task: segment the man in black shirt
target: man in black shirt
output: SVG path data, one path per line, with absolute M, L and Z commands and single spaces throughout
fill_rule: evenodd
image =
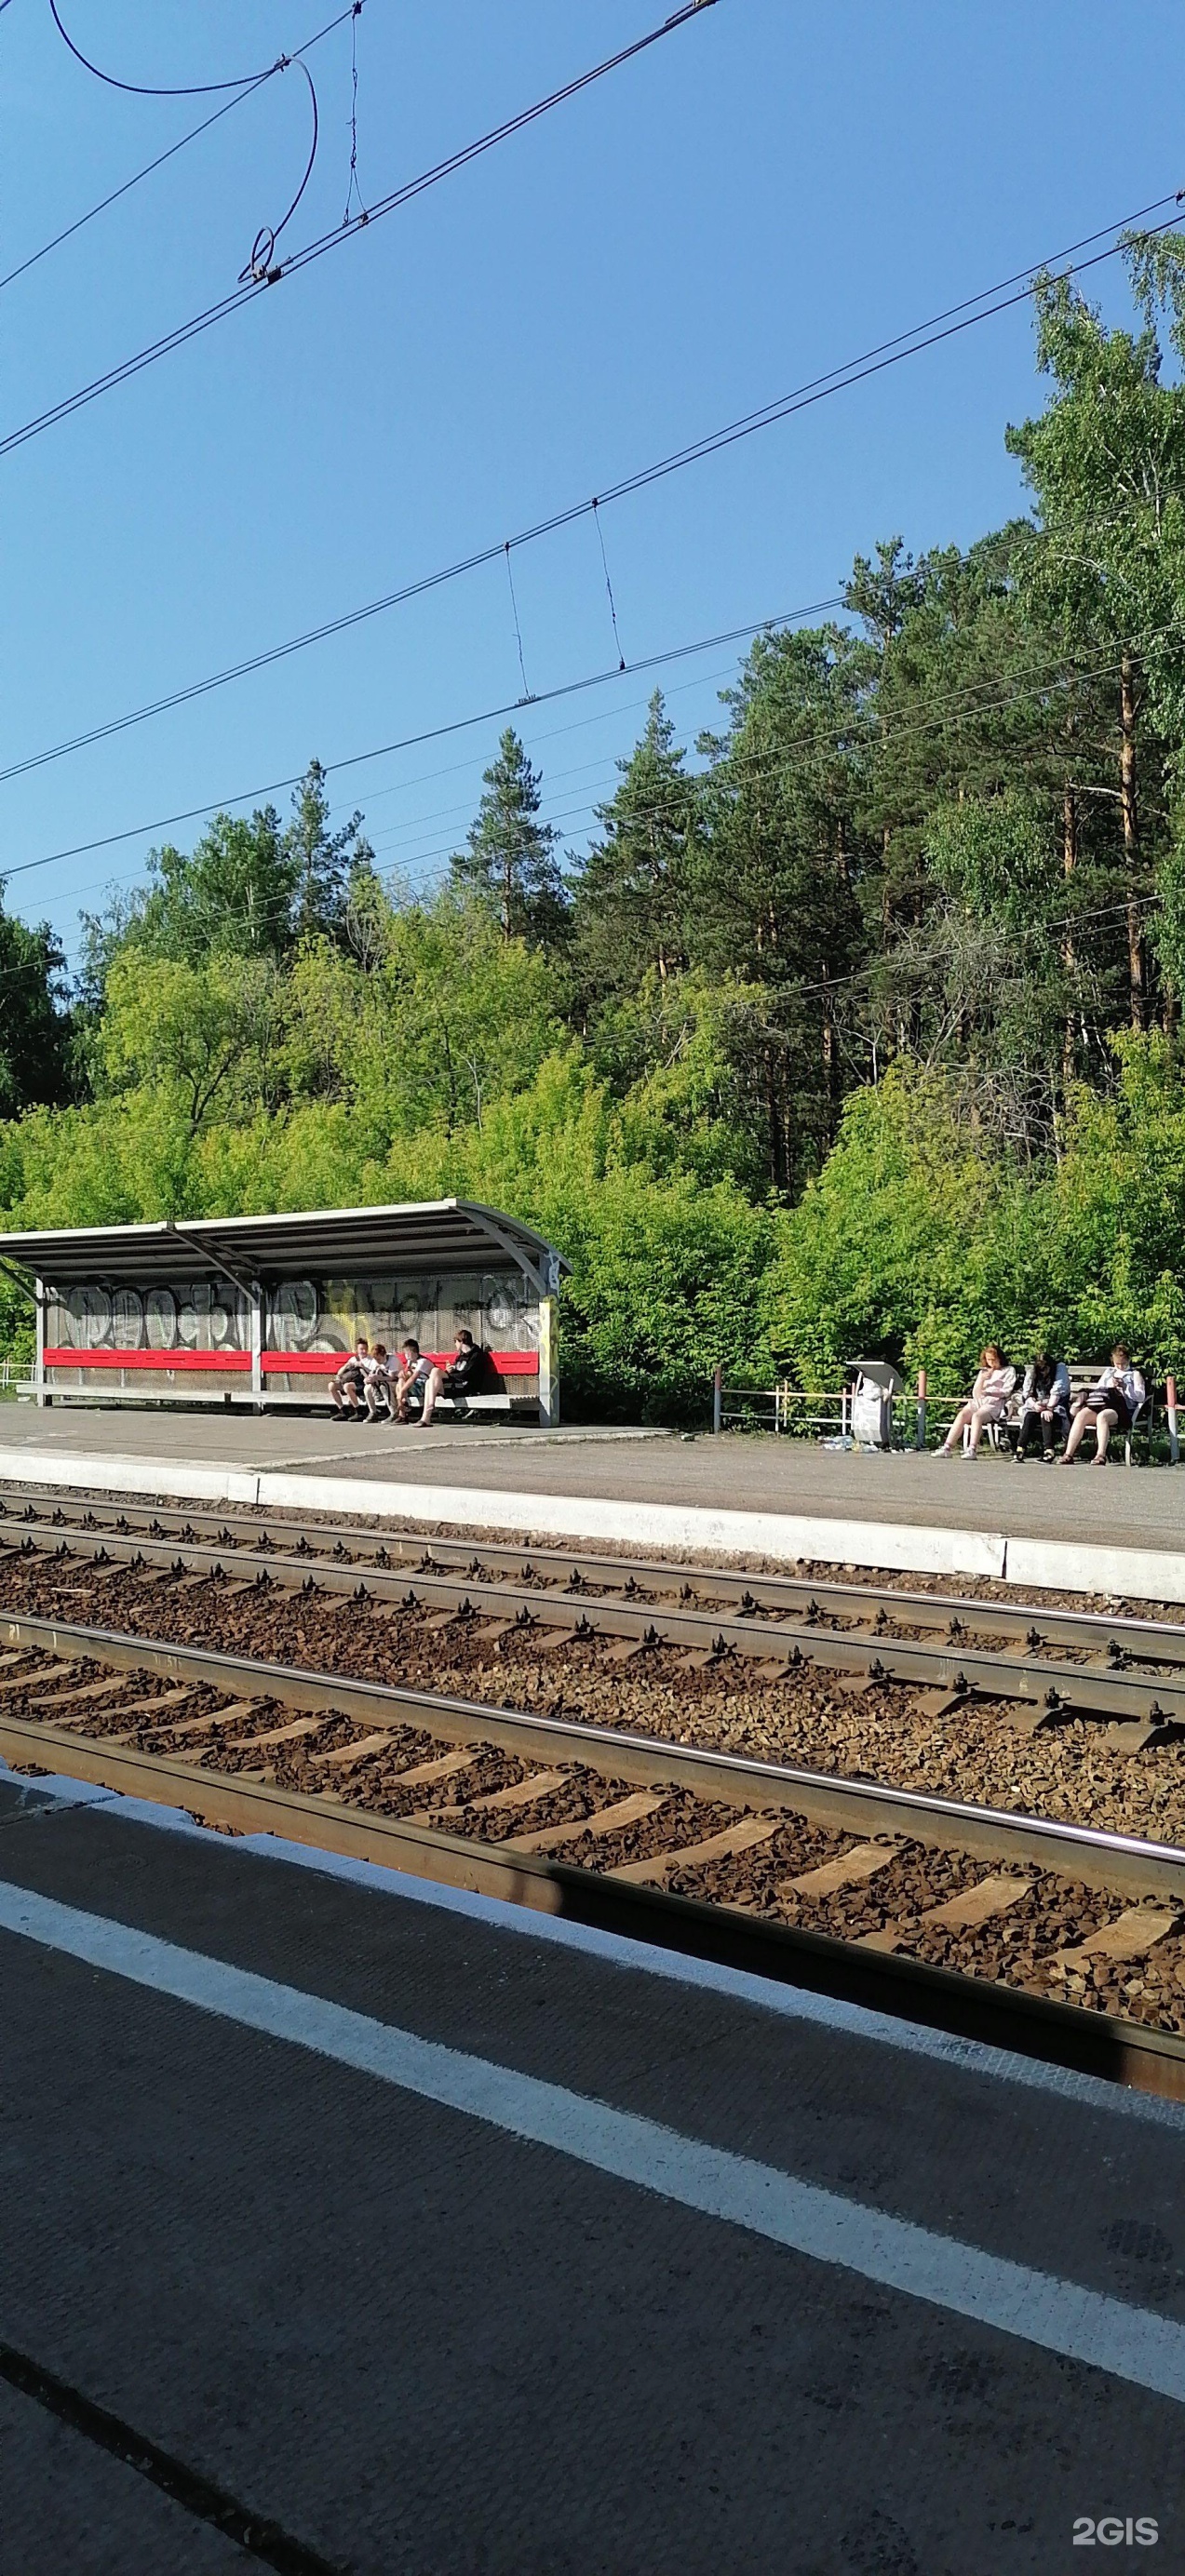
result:
M 430 1427 L 439 1395 L 446 1394 L 456 1400 L 458 1413 L 463 1416 L 467 1408 L 467 1397 L 480 1391 L 486 1368 L 486 1353 L 475 1345 L 471 1331 L 461 1327 L 456 1336 L 456 1349 L 454 1358 L 447 1368 L 434 1366 L 427 1380 L 421 1417 L 421 1427 Z

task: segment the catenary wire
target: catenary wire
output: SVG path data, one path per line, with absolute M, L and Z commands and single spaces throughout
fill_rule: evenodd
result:
M 206 801 L 199 805 L 1 870 L 5 878 L 26 874 L 66 859 L 110 847 L 263 798 L 300 784 L 301 771 L 249 790 Z M 515 699 L 340 760 L 322 765 L 327 776 L 431 742 L 437 741 L 522 712 L 521 700 Z M 759 621 L 633 661 L 626 672 L 637 674 L 750 638 L 769 628 L 817 613 L 814 607 Z M 530 703 L 534 706 L 550 705 L 619 679 L 623 675 L 614 667 L 537 693 Z
M 450 176 L 636 56 L 715 3 L 715 0 L 689 0 L 689 4 L 654 30 L 397 189 L 361 215 L 291 254 L 278 266 L 247 278 L 214 304 L 0 439 L 0 458 L 127 381 L 164 356 L 189 343 L 278 282 Z
M 135 83 L 114 76 L 89 59 L 71 38 L 61 18 L 56 0 L 49 0 L 50 11 L 59 35 L 70 52 L 85 70 L 106 85 L 131 95 L 156 98 L 206 96 L 253 86 L 285 65 L 292 57 L 282 54 L 265 68 L 220 81 L 180 85 L 168 85 Z M 345 22 L 353 12 L 348 6 L 330 24 L 334 26 Z
M 1066 672 L 1064 654 L 1038 674 L 1001 695 L 986 696 L 968 687 L 946 692 L 929 699 L 931 714 L 914 725 L 897 726 L 875 742 L 880 749 L 961 729 L 1011 706 L 1082 685 L 1119 671 L 1119 660 L 1110 659 Z M 735 780 L 742 788 L 769 774 L 784 770 L 788 754 L 805 753 L 827 745 L 838 745 L 858 733 L 859 719 L 854 713 L 849 725 L 835 729 L 813 724 L 784 738 L 776 750 L 766 754 L 725 754 L 725 786 Z M 638 810 L 647 819 L 687 820 L 687 798 L 672 805 L 641 797 Z M 685 773 L 687 787 L 694 792 L 720 776 L 719 769 Z M 551 816 L 552 821 L 564 821 L 579 813 L 604 811 L 600 804 L 571 809 L 571 813 Z M 437 850 L 420 853 L 416 864 L 426 864 L 431 857 L 448 855 L 452 845 L 445 842 Z M 1181 630 L 1175 626 L 1148 631 L 1140 641 L 1147 643 Z
M 272 78 L 276 72 L 294 62 L 303 66 L 303 57 L 361 7 L 363 0 L 355 0 L 355 7 L 338 15 L 303 43 L 240 86 L 219 107 L 114 190 L 0 278 L 1 293 L 195 141 Z
M 24 862 L 3 871 L 6 881 L 76 857 L 118 845 L 241 805 L 248 805 L 300 784 L 302 771 L 229 795 Z M 320 766 L 327 777 L 521 712 L 519 701 L 511 701 Z M 636 674 L 688 658 L 731 641 L 773 630 L 787 619 L 766 619 L 757 624 L 639 659 L 627 665 L 627 673 Z M 1000 711 L 1003 707 L 1116 670 L 1119 662 L 1111 659 L 1086 672 L 1076 671 L 1060 681 L 1048 677 L 1022 685 L 994 701 L 982 702 L 968 711 L 968 716 Z M 615 681 L 622 674 L 610 668 L 542 691 L 532 703 L 540 705 L 555 703 Z M 894 740 L 941 729 L 948 719 L 941 715 L 937 721 L 899 729 Z M 1130 648 L 1179 630 L 1174 624 L 1128 640 Z M 802 738 L 807 745 L 832 737 L 817 728 Z
M 152 720 L 450 584 L 574 524 L 591 513 L 597 521 L 604 504 L 631 495 L 721 450 L 866 377 L 951 335 L 926 323 L 880 348 L 898 355 L 879 357 L 876 350 L 804 385 L 791 394 L 620 480 L 591 499 L 568 505 L 510 538 L 491 542 L 412 582 L 193 683 L 0 769 L 0 784 Z M 951 327 L 959 331 L 1028 299 L 1030 286 Z M 1104 236 L 1097 233 L 1016 275 L 1029 279 Z M 1180 200 L 1162 198 L 1104 230 L 1122 232 L 1165 204 Z M 947 311 L 957 314 L 999 292 L 991 289 Z M 1120 241 L 1079 266 L 1085 268 L 1116 255 Z M 8 441 L 0 440 L 0 456 L 25 433 L 17 433 Z M 263 291 L 258 283 L 248 292 Z
M 0 278 L 0 292 L 6 289 L 134 189 L 241 104 L 272 75 L 270 71 L 260 75 L 256 82 L 238 92 L 127 180 Z
M 1047 930 L 1080 926 L 1092 921 L 1128 915 L 1132 910 L 1144 911 L 1159 907 L 1163 899 L 1157 892 L 1144 895 L 1124 897 L 1122 901 L 1104 906 L 1055 917 L 1042 926 Z M 962 716 L 945 712 L 966 692 L 954 692 L 937 701 L 930 701 L 944 710 L 937 723 L 925 722 L 911 728 L 900 728 L 897 738 L 942 730 L 952 723 L 957 730 L 960 722 L 968 722 L 988 710 L 981 704 L 968 708 Z M 817 983 L 784 988 L 787 994 L 832 991 L 845 984 L 866 979 L 879 972 L 885 961 L 877 959 L 845 976 L 825 976 Z M 995 707 L 1005 706 L 1042 692 L 1049 684 L 1047 680 L 1009 691 L 1006 696 L 993 702 Z M 276 792 L 284 786 L 294 786 L 300 783 L 296 775 L 289 779 L 275 782 L 271 787 L 254 791 L 256 797 Z M 83 893 L 101 891 L 103 883 L 128 884 L 135 882 L 134 877 L 117 880 L 98 880 L 79 891 Z M 218 810 L 213 805 L 193 810 L 189 815 L 169 818 L 173 820 L 192 819 Z M 1115 671 L 1119 666 L 1117 662 L 1097 666 L 1094 673 L 1072 675 L 1078 678 L 1097 676 L 1100 671 Z M 693 789 L 701 784 L 707 773 L 690 773 L 687 781 Z M 579 725 L 554 729 L 553 733 L 538 739 L 554 739 L 556 734 L 582 729 Z M 397 866 L 391 865 L 379 873 L 392 877 L 399 872 Z M 251 796 L 224 800 L 222 804 L 251 802 Z M 326 775 L 338 767 L 352 764 L 324 764 Z M 416 867 L 427 865 L 430 854 L 416 860 Z M 1140 640 L 1144 642 L 1152 641 L 1157 630 L 1152 630 Z M 146 827 L 146 829 L 165 828 L 163 824 Z M 701 675 L 701 685 L 708 677 L 720 675 Z M 30 863 L 35 866 L 51 863 L 43 861 Z M 1 975 L 20 970 L 0 970 Z M 7 873 L 14 874 L 23 872 L 17 868 Z M 822 738 L 816 728 L 814 739 Z M 428 776 L 448 774 L 441 771 Z M 379 755 L 361 755 L 365 758 Z M 92 844 L 84 847 L 104 846 Z M 417 782 L 403 782 L 409 785 Z

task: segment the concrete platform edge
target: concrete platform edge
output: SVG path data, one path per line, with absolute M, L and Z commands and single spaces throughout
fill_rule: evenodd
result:
M 994 1534 L 800 1515 L 653 1504 L 628 1504 L 619 1500 L 337 1477 L 201 1466 L 115 1455 L 68 1457 L 61 1452 L 28 1450 L 0 1463 L 0 1482 L 148 1494 L 367 1518 L 439 1522 L 671 1548 L 701 1548 L 717 1553 L 756 1553 L 785 1558 L 1003 1578 L 1006 1540 Z
M 674 1549 L 941 1575 L 966 1575 L 1006 1581 L 1024 1590 L 1064 1590 L 1185 1603 L 1185 1552 L 1028 1538 L 933 1526 L 693 1506 L 627 1503 L 622 1500 L 380 1480 L 361 1480 L 109 1455 L 70 1457 L 56 1450 L 28 1450 L 0 1463 L 0 1483 L 88 1489 L 335 1515 L 503 1530 L 577 1540 L 626 1542 L 642 1549 Z

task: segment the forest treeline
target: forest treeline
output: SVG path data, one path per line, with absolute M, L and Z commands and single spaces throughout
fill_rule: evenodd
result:
M 313 762 L 289 816 L 218 817 L 191 852 L 155 852 L 145 888 L 86 922 L 82 972 L 68 989 L 53 936 L 0 916 L 0 1197 L 7 1225 L 75 1224 L 464 1194 L 502 1205 L 537 1225 L 570 1256 L 563 1360 L 568 1395 L 600 1410 L 676 1416 L 701 1406 L 714 1361 L 760 1381 L 779 1352 L 816 1385 L 857 1353 L 882 1349 L 952 1386 L 988 1332 L 1017 1349 L 1038 1336 L 1088 1358 L 1120 1333 L 1153 1370 L 1185 1361 L 1185 1099 L 1181 1027 L 1185 970 L 1185 237 L 1166 234 L 1127 245 L 1136 325 L 1111 330 L 1066 279 L 1040 279 L 1035 296 L 1043 407 L 1005 436 L 1027 488 L 1028 511 L 969 548 L 911 553 L 895 538 L 855 561 L 836 622 L 757 638 L 710 734 L 683 745 L 660 695 L 578 862 L 545 817 L 544 782 L 513 729 L 504 734 L 467 841 L 430 895 L 394 887 L 377 872 L 361 815 L 332 830 L 323 774 Z M 3 1307 L 13 1347 L 28 1329 L 15 1289 Z

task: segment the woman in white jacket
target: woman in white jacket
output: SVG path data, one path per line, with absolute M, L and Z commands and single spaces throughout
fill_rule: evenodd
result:
M 980 1368 L 975 1379 L 970 1399 L 960 1408 L 941 1447 L 936 1454 L 948 1458 L 961 1448 L 963 1433 L 969 1431 L 968 1454 L 976 1456 L 983 1429 L 987 1424 L 1002 1421 L 1016 1384 L 1016 1371 L 1004 1361 L 998 1346 L 989 1344 L 982 1352 Z
M 1103 1370 L 1096 1385 L 1078 1400 L 1061 1464 L 1074 1463 L 1086 1430 L 1093 1428 L 1096 1438 L 1095 1465 L 1106 1463 L 1112 1431 L 1118 1429 L 1127 1434 L 1147 1398 L 1144 1375 L 1133 1366 L 1125 1346 L 1116 1345 L 1111 1354 L 1111 1365 Z

